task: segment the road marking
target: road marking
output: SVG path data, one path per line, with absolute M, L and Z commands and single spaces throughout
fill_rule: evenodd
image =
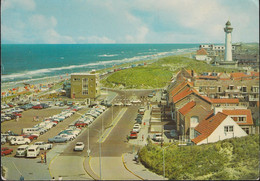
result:
M 101 138 L 101 143 L 103 143 L 109 135 L 110 133 L 117 124 L 124 114 L 126 112 L 127 108 L 123 108 L 117 116 L 113 121 L 111 125 L 113 126 L 111 128 L 106 130 L 97 141 L 99 144 L 99 142 Z M 104 136 L 105 134 L 105 138 Z
M 92 157 L 90 155 L 89 160 L 89 164 L 90 168 L 95 175 L 99 177 L 100 180 L 100 176 L 95 173 L 91 166 L 90 162 Z
M 85 155 L 85 159 L 83 161 L 83 167 L 86 173 L 95 180 L 96 180 L 87 170 L 85 167 L 85 164 L 84 164 L 87 157 Z M 89 164 L 92 171 L 93 171 L 90 164 L 90 160 L 91 156 L 89 158 Z
M 60 154 L 56 154 L 51 160 L 49 164 L 49 167 L 48 168 L 51 178 L 53 177 L 51 173 L 50 168 L 51 162 Z
M 127 167 L 124 160 L 124 154 L 122 154 L 122 160 L 123 164 L 126 169 L 127 170 L 134 175 L 142 180 L 145 180 L 143 178 L 137 175 L 127 168 Z
M 22 174 L 21 173 L 16 166 L 13 161 L 12 162 L 16 169 L 20 174 L 21 176 Z

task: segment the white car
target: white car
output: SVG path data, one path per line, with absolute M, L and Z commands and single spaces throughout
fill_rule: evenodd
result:
M 123 103 L 121 102 L 118 102 L 114 103 L 114 106 L 123 106 Z
M 131 103 L 141 103 L 141 100 L 137 99 L 138 100 L 132 100 Z
M 53 146 L 53 144 L 44 142 L 36 142 L 33 144 L 39 146 L 40 149 L 47 150 L 52 148 Z
M 58 136 L 60 136 L 64 138 L 68 140 L 66 141 L 70 141 L 74 139 L 75 139 L 76 135 L 72 133 L 73 134 L 61 134 Z
M 31 142 L 29 138 L 23 138 L 22 136 L 18 136 L 16 137 L 11 139 L 10 142 L 11 145 L 15 145 L 28 144 Z
M 77 142 L 74 148 L 74 151 L 83 151 L 85 146 L 83 142 Z
M 139 133 L 139 132 L 141 128 L 142 127 L 138 124 L 135 124 L 133 128 L 133 132 L 135 132 Z

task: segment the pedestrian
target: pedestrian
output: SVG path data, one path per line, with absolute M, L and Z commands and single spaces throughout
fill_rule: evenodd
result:
M 47 159 L 46 150 L 44 153 L 44 161 L 46 165 L 47 163 Z
M 42 152 L 41 157 L 41 163 L 43 163 L 44 159 L 44 154 Z
M 20 181 L 24 181 L 24 177 L 21 175 L 20 177 Z
M 127 142 L 129 142 L 129 136 L 127 134 L 126 138 L 127 136 Z
M 62 180 L 62 178 L 63 177 L 59 176 L 58 180 Z
M 142 135 L 142 141 L 144 141 L 144 135 Z

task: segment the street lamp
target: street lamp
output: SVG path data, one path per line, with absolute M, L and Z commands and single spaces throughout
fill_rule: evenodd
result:
M 100 180 L 102 180 L 102 176 L 101 163 L 101 130 L 93 129 L 93 131 L 97 131 L 99 134 L 99 159 L 100 173 Z
M 169 145 L 168 146 L 163 148 L 163 168 L 164 176 L 163 174 L 164 177 L 164 181 L 165 179 L 165 163 L 164 150 L 167 148 L 173 144 L 171 144 Z

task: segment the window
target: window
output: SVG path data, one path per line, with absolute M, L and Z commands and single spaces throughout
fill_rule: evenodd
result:
M 227 133 L 233 132 L 233 126 L 224 126 L 224 132 Z
M 87 95 L 88 94 L 88 90 L 83 90 L 82 93 L 82 95 Z
M 218 92 L 221 92 L 221 87 L 218 87 Z
M 248 134 L 249 134 L 249 128 L 241 128 Z
M 80 81 L 80 78 L 74 78 L 73 81 Z
M 252 92 L 257 93 L 259 92 L 259 87 L 257 87 L 253 86 L 252 88 Z
M 233 90 L 234 88 L 233 84 L 232 86 L 231 84 L 229 87 L 229 90 Z
M 246 122 L 246 117 L 239 117 L 238 120 L 240 122 Z
M 247 92 L 247 87 L 242 87 L 242 92 Z

